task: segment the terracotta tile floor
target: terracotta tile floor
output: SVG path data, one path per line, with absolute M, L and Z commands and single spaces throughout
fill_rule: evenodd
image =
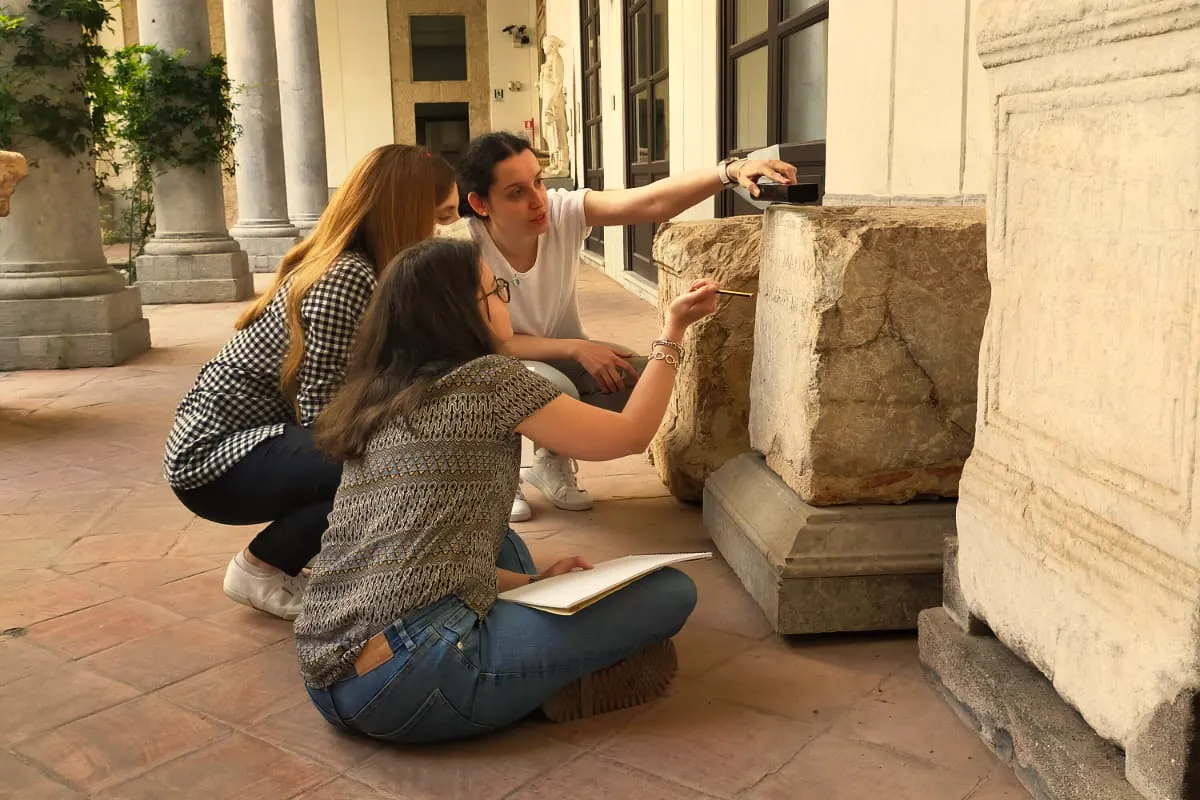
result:
M 920 675 L 913 635 L 833 637 L 788 642 L 776 636 L 722 561 L 687 565 L 699 586 L 700 606 L 678 640 L 682 674 L 670 697 L 649 706 L 564 726 L 535 721 L 485 740 L 434 748 L 400 749 L 342 736 L 323 723 L 300 690 L 287 624 L 227 602 L 219 587 L 225 561 L 252 533 L 195 519 L 179 505 L 159 477 L 162 444 L 175 406 L 204 360 L 227 338 L 236 306 L 148 307 L 155 348 L 119 369 L 0 374 L 0 796 L 10 798 L 230 798 L 332 800 L 691 798 L 903 798 L 995 800 L 1026 797 L 1014 779 L 937 698 Z M 670 499 L 644 457 L 581 466 L 581 482 L 601 500 L 589 514 L 559 513 L 530 491 L 536 519 L 520 526 L 540 559 L 575 552 L 599 558 L 641 551 L 709 548 L 698 511 Z M 582 298 L 591 333 L 597 337 L 643 347 L 657 333 L 656 312 L 598 273 L 586 270 Z

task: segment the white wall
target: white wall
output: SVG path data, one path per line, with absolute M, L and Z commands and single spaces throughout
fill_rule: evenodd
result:
M 942 198 L 950 202 L 975 199 L 986 193 L 990 147 L 989 102 L 984 72 L 975 51 L 974 24 L 979 0 L 830 0 L 830 21 L 827 156 L 827 202 L 837 202 L 837 196 L 856 198 Z
M 329 181 L 329 187 L 338 187 L 352 166 L 374 147 L 395 142 L 386 0 L 316 0 L 318 37 L 321 65 Z
M 542 42 L 536 41 L 536 8 L 533 0 L 487 0 L 487 16 L 489 56 L 489 71 L 491 87 L 491 126 L 493 130 L 507 130 L 520 133 L 526 120 L 534 119 L 539 130 L 541 126 L 537 81 L 539 54 Z M 526 25 L 531 41 L 528 46 L 519 47 L 514 46 L 511 36 L 501 30 L 509 25 Z M 567 48 L 563 48 L 562 55 L 569 71 L 572 55 Z M 512 81 L 519 82 L 523 87 L 516 92 L 507 88 Z M 504 98 L 501 102 L 494 99 L 495 89 L 504 90 Z
M 670 0 L 668 7 L 669 42 L 668 47 L 670 119 L 670 170 L 672 175 L 696 169 L 713 168 L 720 159 L 719 150 L 719 0 Z M 701 202 L 678 216 L 678 220 L 711 219 L 716 213 L 716 198 Z

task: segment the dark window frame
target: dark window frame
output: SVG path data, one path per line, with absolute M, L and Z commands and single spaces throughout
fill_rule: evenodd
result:
M 582 133 L 581 141 L 583 186 L 596 190 L 604 190 L 603 127 L 603 93 L 601 79 L 602 57 L 600 47 L 600 0 L 581 0 L 580 6 L 581 28 L 580 42 L 581 78 L 580 129 Z M 592 229 L 585 243 L 586 249 L 600 256 L 604 256 L 604 228 L 598 227 Z M 591 146 L 593 130 L 596 153 L 592 153 Z M 589 116 L 589 110 L 594 108 L 596 114 Z M 593 80 L 595 84 L 594 94 L 591 88 Z M 594 161 L 589 161 L 589 155 L 594 156 Z M 594 59 L 589 56 L 594 52 Z
M 622 4 L 622 22 L 624 49 L 623 80 L 625 103 L 626 186 L 631 188 L 645 185 L 670 175 L 670 143 L 669 120 L 670 97 L 669 80 L 669 17 L 665 0 L 625 0 Z M 658 280 L 657 271 L 652 255 L 652 243 L 658 224 L 626 226 L 625 270 L 630 271 L 656 284 Z M 635 60 L 639 54 L 634 39 L 636 17 L 642 10 L 646 12 L 647 23 L 641 33 L 645 40 L 646 76 L 635 80 Z M 647 94 L 646 133 L 647 162 L 638 163 L 638 124 L 636 98 L 642 91 Z M 653 158 L 659 145 L 655 123 L 655 101 L 661 97 L 666 99 L 667 118 L 662 126 L 667 139 L 661 148 L 662 159 Z M 666 48 L 656 60 L 653 11 L 661 7 L 663 25 L 667 27 L 661 38 Z M 639 242 L 646 243 L 646 248 L 637 248 Z M 659 70 L 653 69 L 657 59 Z
M 783 140 L 783 44 L 787 37 L 829 18 L 829 0 L 825 0 L 789 19 L 782 19 L 785 0 L 769 0 L 767 28 L 740 42 L 734 42 L 736 31 L 737 0 L 721 0 L 718 24 L 721 47 L 719 66 L 720 99 L 718 117 L 720 158 L 744 156 L 753 149 L 779 143 L 781 159 L 796 166 L 799 183 L 818 183 L 820 196 L 824 196 L 826 156 L 826 141 L 822 140 L 802 143 L 788 143 Z M 768 71 L 767 142 L 750 149 L 735 149 L 736 93 L 734 64 L 736 59 L 763 47 L 767 48 Z M 762 213 L 730 192 L 722 192 L 718 199 L 718 217 Z

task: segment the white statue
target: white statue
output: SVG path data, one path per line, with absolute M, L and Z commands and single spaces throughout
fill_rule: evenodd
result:
M 540 76 L 539 89 L 542 107 L 542 125 L 543 135 L 550 158 L 550 164 L 545 174 L 552 177 L 569 175 L 567 120 L 564 87 L 564 62 L 559 50 L 565 43 L 555 35 L 547 35 L 543 41 L 543 48 L 546 58 Z

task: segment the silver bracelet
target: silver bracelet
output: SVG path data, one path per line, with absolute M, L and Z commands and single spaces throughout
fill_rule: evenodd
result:
M 660 351 L 654 351 L 647 357 L 651 360 L 659 360 L 663 361 L 675 369 L 678 370 L 681 364 L 681 359 L 677 358 L 673 355 Z
M 680 344 L 670 340 L 664 339 L 656 339 L 651 346 L 651 350 L 657 346 L 663 346 L 671 348 L 675 350 L 681 360 L 686 356 L 683 348 Z

